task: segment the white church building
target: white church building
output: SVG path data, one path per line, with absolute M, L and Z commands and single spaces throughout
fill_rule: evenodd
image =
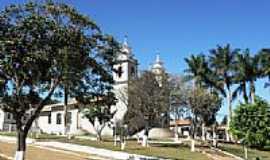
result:
M 122 50 L 117 59 L 118 59 L 117 64 L 113 67 L 119 72 L 113 73 L 113 77 L 115 82 L 114 86 L 114 90 L 116 97 L 123 93 L 122 90 L 128 87 L 128 81 L 133 77 L 138 76 L 138 62 L 134 56 L 131 48 L 128 44 L 127 39 L 125 39 L 122 45 Z M 54 104 L 45 106 L 40 115 L 40 116 L 32 126 L 33 130 L 37 126 L 42 132 L 52 134 L 63 134 L 65 129 L 64 124 L 64 110 L 63 103 Z M 79 134 L 87 132 L 90 133 L 95 134 L 95 129 L 93 125 L 89 122 L 87 118 L 84 118 L 83 113 L 80 112 L 79 106 L 75 100 L 71 100 L 68 104 L 68 114 L 67 112 L 68 120 L 68 132 L 71 134 Z M 2 112 L 0 109 L 0 131 L 14 131 L 16 127 L 13 119 L 11 114 Z M 127 103 L 123 102 L 121 98 L 117 98 L 118 100 L 115 106 L 112 107 L 113 110 L 117 110 L 112 120 L 112 124 L 122 120 L 127 111 Z M 157 57 L 151 68 L 151 69 L 158 77 L 164 70 L 163 64 L 158 55 Z M 108 124 L 104 129 L 102 133 L 104 135 L 113 135 L 113 130 Z

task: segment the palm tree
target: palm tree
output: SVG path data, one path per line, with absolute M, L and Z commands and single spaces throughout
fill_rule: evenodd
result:
M 237 62 L 235 66 L 235 74 L 236 72 L 235 80 L 238 84 L 239 82 L 239 86 L 235 91 L 233 95 L 236 95 L 236 93 L 243 93 L 243 97 L 246 103 L 252 102 L 250 103 L 255 103 L 255 91 L 256 91 L 255 87 L 255 83 L 258 78 L 262 77 L 262 71 L 259 63 L 260 59 L 260 57 L 259 55 L 251 56 L 250 53 L 249 49 L 247 49 L 241 54 L 237 54 L 236 62 L 237 60 Z M 248 82 L 249 84 L 249 96 L 247 95 L 247 91 L 246 89 Z
M 252 58 L 249 54 L 249 50 L 244 50 L 246 51 L 242 54 L 238 53 L 236 57 L 235 74 L 235 83 L 239 83 L 239 85 L 233 93 L 233 97 L 236 97 L 238 93 L 239 94 L 243 94 L 243 98 L 245 102 L 245 103 L 249 103 L 249 98 L 247 92 L 247 84 L 251 77 L 252 67 L 252 63 L 251 65 Z
M 210 62 L 210 66 L 215 74 L 216 76 L 212 84 L 214 87 L 218 87 L 215 89 L 219 90 L 222 95 L 227 98 L 227 103 L 229 112 L 228 121 L 228 129 L 229 127 L 229 123 L 232 117 L 232 103 L 233 99 L 231 90 L 234 83 L 235 74 L 233 69 L 235 64 L 235 58 L 237 54 L 239 51 L 239 49 L 232 49 L 228 43 L 225 47 L 219 46 L 216 47 L 218 48 L 210 50 L 210 56 L 209 60 Z M 227 130 L 227 136 L 227 141 L 229 141 L 229 135 Z
M 208 78 L 207 79 L 207 74 L 208 74 L 210 70 L 209 69 L 208 64 L 204 55 L 202 54 L 198 55 L 191 55 L 190 58 L 185 58 L 185 61 L 188 65 L 188 69 L 187 69 L 184 71 L 188 74 L 185 77 L 186 80 L 194 80 L 194 88 L 196 84 L 196 87 L 202 87 L 207 84 L 206 82 Z
M 262 49 L 258 55 L 259 56 L 257 56 L 259 60 L 258 61 L 258 65 L 261 70 L 261 76 L 264 77 L 268 77 L 269 81 L 270 80 L 270 62 L 269 64 L 270 60 L 270 49 Z M 265 87 L 269 87 L 270 85 L 270 83 L 268 82 L 266 82 L 265 85 Z
M 260 60 L 261 58 L 259 54 L 256 55 L 252 57 L 251 58 L 250 64 L 251 64 L 249 76 L 250 88 L 250 96 L 249 94 L 251 101 L 251 103 L 255 103 L 255 93 L 256 89 L 255 87 L 255 83 L 257 79 L 263 77 L 263 71 L 260 64 Z

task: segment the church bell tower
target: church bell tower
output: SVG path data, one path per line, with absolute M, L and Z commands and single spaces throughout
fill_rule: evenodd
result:
M 127 111 L 127 106 L 128 98 L 127 91 L 128 85 L 128 81 L 133 78 L 137 77 L 138 73 L 138 62 L 134 57 L 132 50 L 128 43 L 127 37 L 126 35 L 122 44 L 121 50 L 117 58 L 117 62 L 114 66 L 114 69 L 117 71 L 113 73 L 113 78 L 115 82 L 114 85 L 114 92 L 118 100 L 117 104 L 113 107 L 113 110 L 116 110 L 116 113 L 114 117 L 114 122 L 120 121 L 123 120 L 124 116 Z

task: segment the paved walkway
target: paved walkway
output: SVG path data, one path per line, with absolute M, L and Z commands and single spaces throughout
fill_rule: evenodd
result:
M 207 155 L 208 156 L 212 158 L 214 160 L 239 160 L 235 158 L 224 154 L 220 152 L 215 151 L 210 149 L 203 149 L 202 151 L 206 153 Z
M 96 157 L 98 156 L 91 155 L 84 153 L 67 151 L 63 150 L 56 149 L 45 147 L 29 145 L 27 149 L 26 158 L 26 160 L 105 160 L 104 158 Z M 7 156 L 8 156 L 10 160 L 14 155 L 15 147 L 16 145 L 13 143 L 4 142 L 0 142 L 0 154 Z
M 79 152 L 86 153 L 90 154 L 93 153 L 96 155 L 104 157 L 107 157 L 107 159 L 114 159 L 123 160 L 136 159 L 152 160 L 155 159 L 163 160 L 163 158 L 159 158 L 148 156 L 133 154 L 128 153 L 126 152 L 118 151 L 114 151 L 106 149 L 92 147 L 88 146 L 84 146 L 76 144 L 67 143 L 57 142 L 37 142 L 34 144 L 41 146 L 48 147 L 52 147 L 64 150 L 74 151 Z

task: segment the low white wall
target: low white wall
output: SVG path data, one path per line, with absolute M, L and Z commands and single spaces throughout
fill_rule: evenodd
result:
M 0 130 L 3 130 L 4 124 L 4 119 L 5 115 L 3 114 L 5 114 L 0 108 Z

